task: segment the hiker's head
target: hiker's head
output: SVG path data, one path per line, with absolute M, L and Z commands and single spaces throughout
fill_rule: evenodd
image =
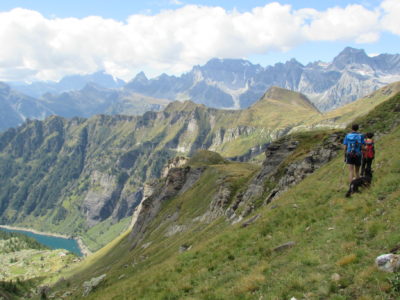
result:
M 370 139 L 373 138 L 374 134 L 370 132 L 365 135 L 365 136 Z
M 359 129 L 359 125 L 357 124 L 353 124 L 352 127 L 353 132 L 354 131 L 358 131 Z

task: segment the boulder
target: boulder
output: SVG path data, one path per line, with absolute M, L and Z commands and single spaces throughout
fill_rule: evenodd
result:
M 107 274 L 103 274 L 98 277 L 95 277 L 89 280 L 90 281 L 85 281 L 83 284 L 83 290 L 84 288 L 83 295 L 84 297 L 88 296 L 91 291 L 95 288 L 105 279 L 106 275 Z
M 181 245 L 179 249 L 179 252 L 182 253 L 187 251 L 191 249 L 192 247 L 191 245 L 183 244 L 185 245 Z
M 378 269 L 387 272 L 396 272 L 400 271 L 400 255 L 393 254 L 389 253 L 391 254 L 384 254 L 377 257 L 375 261 L 376 265 Z

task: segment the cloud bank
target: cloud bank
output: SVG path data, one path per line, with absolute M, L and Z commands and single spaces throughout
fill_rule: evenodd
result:
M 359 5 L 349 5 L 345 7 L 335 7 L 322 11 L 307 9 L 293 10 L 291 6 L 274 2 L 247 12 L 230 11 L 217 7 L 187 5 L 173 10 L 166 10 L 154 15 L 132 15 L 124 22 L 93 16 L 80 19 L 74 18 L 47 18 L 35 11 L 19 8 L 0 14 L 0 80 L 56 80 L 68 74 L 89 73 L 102 70 L 124 79 L 130 79 L 140 70 L 178 74 L 189 69 L 196 64 L 201 64 L 213 57 L 224 57 L 237 58 L 257 54 L 264 54 L 270 51 L 285 51 L 309 41 L 346 41 L 360 43 L 369 43 L 379 41 L 380 34 L 386 31 L 400 36 L 400 2 L 396 0 L 384 0 L 380 6 L 372 9 Z

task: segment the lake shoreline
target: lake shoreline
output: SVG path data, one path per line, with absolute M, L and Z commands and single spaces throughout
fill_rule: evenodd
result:
M 85 257 L 91 254 L 93 254 L 83 242 L 81 238 L 82 237 L 74 237 L 72 236 L 55 233 L 47 232 L 42 232 L 34 229 L 28 228 L 20 227 L 5 225 L 0 225 L 0 228 L 2 228 L 10 230 L 14 230 L 30 232 L 35 234 L 53 237 L 55 237 L 67 239 L 72 239 L 76 240 L 79 248 L 83 256 Z

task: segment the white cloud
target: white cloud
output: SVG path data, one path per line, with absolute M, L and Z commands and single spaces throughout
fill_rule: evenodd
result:
M 384 11 L 384 15 L 382 19 L 382 27 L 387 30 L 395 34 L 400 35 L 400 1 L 398 0 L 386 0 L 382 2 L 381 6 Z
M 175 74 L 186 71 L 196 64 L 201 64 L 213 57 L 244 57 L 254 54 L 266 53 L 273 50 L 285 51 L 307 41 L 353 41 L 361 43 L 375 42 L 379 37 L 379 26 L 380 10 L 371 10 L 359 5 L 350 5 L 344 8 L 336 7 L 321 11 L 311 9 L 293 10 L 290 5 L 283 5 L 276 2 L 261 7 L 257 7 L 248 12 L 228 11 L 220 7 L 215 7 L 188 5 L 172 10 L 166 10 L 154 15 L 139 14 L 131 16 L 124 22 L 94 16 L 80 19 L 74 18 L 46 18 L 36 11 L 18 8 L 0 14 L 0 80 L 9 80 L 21 76 L 20 80 L 45 79 L 53 80 L 72 73 L 90 73 L 102 69 L 118 77 L 130 80 L 140 69 L 154 74 L 165 72 Z M 387 0 L 382 3 L 382 10 L 386 11 L 383 21 L 385 29 L 400 34 L 399 24 L 394 15 L 400 15 L 398 0 Z M 177 4 L 181 1 L 171 0 Z
M 376 42 L 379 38 L 379 12 L 369 10 L 360 5 L 350 5 L 344 8 L 336 7 L 327 9 L 326 11 L 321 12 L 314 10 L 307 10 L 306 13 L 299 12 L 302 16 L 308 17 L 309 23 L 303 28 L 307 39 L 319 41 L 339 41 L 337 40 L 354 41 L 360 43 Z

